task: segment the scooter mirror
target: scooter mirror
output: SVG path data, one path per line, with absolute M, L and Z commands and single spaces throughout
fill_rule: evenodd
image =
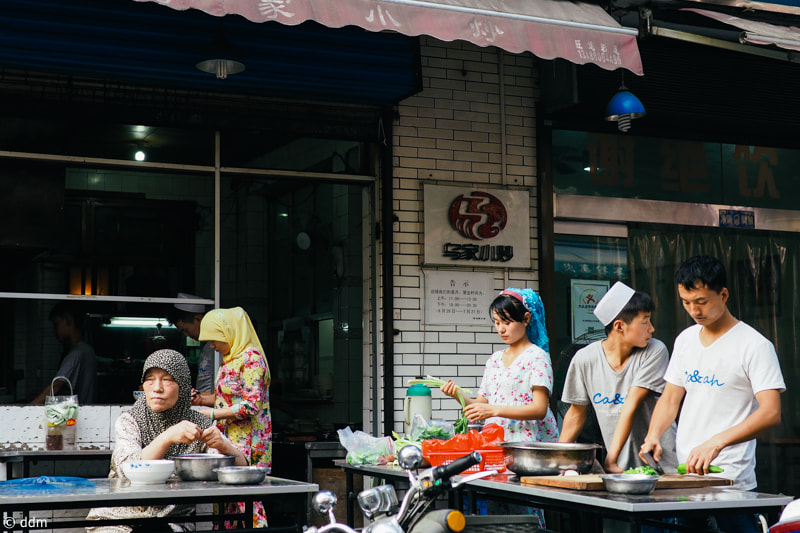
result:
M 417 469 L 422 464 L 423 458 L 422 452 L 419 447 L 412 445 L 406 445 L 397 454 L 398 463 L 403 469 L 408 470 Z
M 324 490 L 319 492 L 313 497 L 311 505 L 314 510 L 323 515 L 327 515 L 330 510 L 334 508 L 337 502 L 337 496 L 331 491 Z

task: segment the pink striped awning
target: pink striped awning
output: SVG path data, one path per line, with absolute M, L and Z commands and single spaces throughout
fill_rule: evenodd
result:
M 591 63 L 608 70 L 624 68 L 638 75 L 644 74 L 637 44 L 638 29 L 623 27 L 599 6 L 571 0 L 134 0 L 155 2 L 179 10 L 194 8 L 215 16 L 238 14 L 254 22 L 274 21 L 289 25 L 296 25 L 309 20 L 334 28 L 353 25 L 375 32 L 390 30 L 411 36 L 428 35 L 444 41 L 465 40 L 480 46 L 495 46 L 513 53 L 530 52 L 544 59 L 562 58 L 577 64 Z

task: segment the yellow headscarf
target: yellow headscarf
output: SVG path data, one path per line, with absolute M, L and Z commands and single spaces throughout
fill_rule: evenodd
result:
M 230 345 L 230 350 L 228 354 L 223 354 L 223 362 L 229 362 L 242 354 L 250 347 L 257 349 L 266 362 L 266 357 L 257 334 L 254 329 L 247 313 L 240 307 L 226 309 L 214 309 L 206 313 L 201 323 L 199 341 L 221 341 Z

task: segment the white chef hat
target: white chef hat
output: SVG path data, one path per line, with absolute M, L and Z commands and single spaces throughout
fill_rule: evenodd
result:
M 636 291 L 624 283 L 617 281 L 600 300 L 597 304 L 593 312 L 603 325 L 606 326 L 613 322 L 618 315 L 624 308 Z
M 175 303 L 174 307 L 182 311 L 193 313 L 206 313 L 205 304 L 189 303 Z M 178 293 L 177 298 L 182 299 L 203 299 L 202 297 L 186 293 Z

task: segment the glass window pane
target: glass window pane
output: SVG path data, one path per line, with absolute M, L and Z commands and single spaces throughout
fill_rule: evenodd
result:
M 270 393 L 275 432 L 311 433 L 328 432 L 361 419 L 362 320 L 363 248 L 364 186 L 325 182 L 255 179 L 248 177 L 222 176 L 222 307 L 243 306 L 253 320 L 267 356 L 272 376 Z

